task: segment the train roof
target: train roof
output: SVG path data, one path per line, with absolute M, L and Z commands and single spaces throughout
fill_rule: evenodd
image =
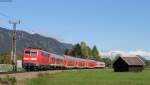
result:
M 24 50 L 41 50 L 43 49 L 39 48 L 27 47 L 28 48 L 24 48 Z
M 84 59 L 80 58 L 67 55 L 63 55 L 69 57 L 70 59 L 74 59 L 84 61 L 88 61 L 95 62 L 95 60 Z
M 51 57 L 59 58 L 63 59 L 64 57 L 63 56 L 51 53 L 48 53 L 52 56 Z

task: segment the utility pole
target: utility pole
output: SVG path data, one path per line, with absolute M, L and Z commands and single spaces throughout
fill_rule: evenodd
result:
M 16 51 L 16 25 L 21 23 L 20 22 L 20 21 L 15 22 L 13 21 L 9 21 L 9 23 L 13 25 L 13 29 L 12 40 L 12 46 L 11 50 L 12 48 L 11 53 L 11 59 L 13 67 L 12 71 L 17 71 L 17 64 Z

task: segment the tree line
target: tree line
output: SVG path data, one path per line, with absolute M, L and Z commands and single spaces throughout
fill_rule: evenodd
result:
M 73 48 L 69 49 L 68 48 L 65 52 L 65 55 L 69 55 L 74 57 L 86 59 L 90 59 L 100 61 L 101 59 L 99 52 L 95 44 L 93 47 L 94 48 L 90 48 L 85 42 L 80 42 L 82 43 L 78 43 L 73 46 Z

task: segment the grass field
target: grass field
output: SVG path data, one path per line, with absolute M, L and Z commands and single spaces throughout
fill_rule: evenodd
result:
M 105 69 L 101 69 L 99 70 L 83 70 L 71 71 L 67 71 L 60 73 L 46 76 L 42 77 L 35 78 L 33 79 L 27 80 L 27 85 L 150 85 L 150 70 L 145 70 L 142 72 L 136 73 L 138 72 L 133 73 L 135 72 L 130 72 L 116 73 L 111 70 Z

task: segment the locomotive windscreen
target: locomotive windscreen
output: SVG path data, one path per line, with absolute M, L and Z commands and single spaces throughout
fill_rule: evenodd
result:
M 37 51 L 33 50 L 25 50 L 25 52 L 23 53 L 28 54 L 37 54 Z

